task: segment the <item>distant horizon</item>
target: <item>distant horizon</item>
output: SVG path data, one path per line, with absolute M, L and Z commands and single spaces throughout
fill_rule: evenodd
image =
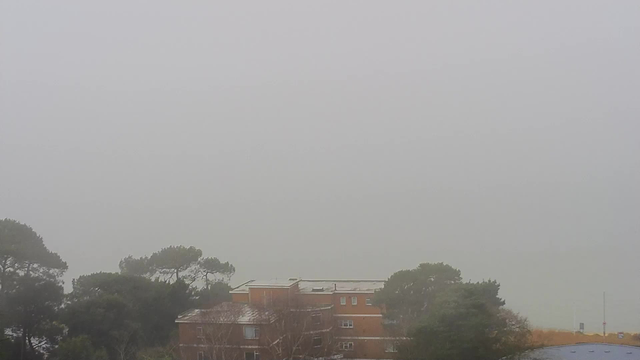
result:
M 0 182 L 0 218 L 11 218 L 34 227 L 49 248 L 69 264 L 64 289 L 70 290 L 72 278 L 97 272 L 117 272 L 121 258 L 147 256 L 169 245 L 189 244 L 236 267 L 233 282 L 256 277 L 321 277 L 384 278 L 422 263 L 444 262 L 460 270 L 465 281 L 497 280 L 508 307 L 527 316 L 536 327 L 571 328 L 574 310 L 588 328 L 602 322 L 602 292 L 607 291 L 607 327 L 640 331 L 640 286 L 629 280 L 640 273 L 640 140 L 640 89 L 640 2 L 569 1 L 565 2 L 346 2 L 342 1 L 239 3 L 155 1 L 151 4 L 131 2 L 70 2 L 0 2 Z

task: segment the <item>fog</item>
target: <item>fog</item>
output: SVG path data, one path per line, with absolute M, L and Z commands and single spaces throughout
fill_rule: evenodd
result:
M 640 331 L 640 242 L 640 3 L 636 1 L 440 2 L 393 2 L 355 1 L 226 3 L 154 1 L 4 2 L 0 6 L 0 215 L 30 224 L 69 265 L 65 286 L 81 274 L 117 270 L 121 257 L 147 255 L 167 245 L 192 245 L 237 267 L 232 284 L 255 278 L 382 278 L 424 262 L 446 262 L 462 270 L 465 280 L 497 279 L 508 306 L 528 317 L 535 326 L 572 329 L 574 310 L 589 332 L 602 331 L 602 291 L 607 291 L 607 329 Z

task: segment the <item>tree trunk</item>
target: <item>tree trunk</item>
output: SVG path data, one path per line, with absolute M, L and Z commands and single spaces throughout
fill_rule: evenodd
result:
M 23 328 L 22 331 L 21 342 L 21 346 L 20 359 L 23 360 L 24 360 L 25 356 L 26 346 L 26 329 Z
M 27 334 L 27 341 L 32 352 L 34 354 L 36 353 L 35 348 L 32 342 L 32 339 L 31 334 Z
M 2 294 L 4 295 L 6 291 L 6 286 L 5 281 L 6 283 L 6 277 L 7 263 L 8 259 L 4 259 L 3 263 L 2 264 L 2 270 L 0 280 L 0 294 Z

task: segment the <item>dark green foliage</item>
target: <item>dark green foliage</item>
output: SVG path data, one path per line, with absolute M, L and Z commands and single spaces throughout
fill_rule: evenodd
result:
M 202 251 L 194 247 L 176 246 L 171 246 L 162 249 L 154 253 L 149 257 L 145 257 L 135 258 L 131 255 L 122 259 L 119 264 L 120 272 L 124 274 L 153 278 L 152 277 L 176 281 L 182 280 L 189 284 L 193 284 L 197 282 L 205 288 L 213 284 L 220 282 L 228 282 L 235 272 L 235 268 L 230 262 L 221 262 L 217 257 L 210 257 L 202 258 Z
M 137 355 L 138 360 L 177 360 L 178 358 L 176 352 L 173 348 L 169 347 L 159 347 L 155 348 L 147 348 L 140 351 Z
M 8 360 L 17 358 L 13 354 L 19 354 L 20 348 L 20 343 L 13 339 L 9 337 L 3 335 L 0 339 L 0 360 Z
M 465 360 L 469 359 L 486 360 L 496 360 L 522 352 L 527 348 L 528 330 L 525 320 L 503 309 L 504 301 L 498 297 L 499 285 L 495 282 L 456 284 L 445 290 L 437 296 L 430 312 L 409 334 L 412 340 L 401 349 L 400 357 L 410 359 L 447 360 Z
M 417 268 L 410 270 L 404 270 L 394 273 L 387 281 L 383 289 L 376 294 L 375 301 L 379 305 L 384 304 L 389 318 L 399 321 L 411 321 L 428 313 L 432 302 L 438 293 L 453 284 L 461 283 L 461 275 L 460 270 L 454 268 L 449 265 L 442 263 L 422 263 Z
M 229 281 L 231 277 L 235 272 L 235 267 L 228 262 L 222 263 L 218 258 L 214 257 L 208 257 L 206 258 L 202 258 L 198 263 L 198 273 L 200 278 L 204 281 L 205 287 L 208 287 L 210 284 L 218 282 L 221 280 Z
M 155 274 L 155 270 L 150 265 L 148 257 L 135 258 L 132 256 L 128 256 L 120 261 L 119 266 L 121 273 L 126 274 L 138 276 L 146 276 L 150 277 Z
M 194 269 L 202 255 L 202 251 L 192 246 L 188 247 L 182 246 L 170 246 L 152 254 L 149 258 L 148 262 L 153 269 L 160 274 L 171 279 L 175 274 L 175 279 L 176 281 L 180 280 L 180 274 Z M 195 280 L 195 274 L 189 274 L 192 280 Z
M 227 301 L 231 301 L 231 294 L 228 292 L 232 289 L 227 283 L 221 282 L 215 282 L 210 285 L 199 290 L 195 293 L 196 297 L 195 307 L 200 308 L 207 308 L 212 307 L 220 303 Z
M 20 275 L 26 275 L 41 276 L 56 279 L 60 277 L 67 268 L 67 264 L 61 259 L 59 255 L 47 249 L 41 237 L 29 226 L 10 219 L 0 220 L 0 289 L 4 295 L 12 285 L 12 282 Z
M 460 271 L 440 262 L 439 264 L 421 264 L 417 269 L 400 271 L 392 275 L 385 285 L 384 289 L 377 294 L 376 301 L 389 309 L 389 318 L 395 325 L 390 328 L 399 332 L 397 336 L 408 335 L 409 339 L 399 345 L 399 358 L 415 360 L 496 360 L 520 353 L 528 348 L 530 332 L 526 320 L 503 307 L 505 303 L 498 295 L 500 286 L 496 281 L 488 281 L 477 283 L 461 283 Z
M 63 328 L 57 322 L 58 310 L 62 304 L 64 297 L 63 288 L 59 283 L 45 278 L 24 276 L 20 276 L 17 280 L 15 289 L 8 294 L 6 306 L 11 310 L 8 317 L 12 328 L 16 333 L 23 332 L 25 339 L 32 351 L 48 351 L 50 347 L 58 341 L 62 334 Z
M 0 309 L 5 316 L 2 324 L 3 328 L 11 328 L 19 348 L 10 347 L 11 357 L 19 359 L 32 359 L 41 358 L 43 354 L 56 344 L 62 333 L 62 326 L 56 322 L 58 310 L 62 304 L 63 294 L 60 278 L 67 269 L 67 265 L 58 254 L 52 252 L 45 246 L 42 238 L 29 226 L 10 219 L 0 220 Z
M 47 249 L 42 239 L 31 227 L 13 220 L 0 220 L 0 330 L 10 329 L 9 336 L 0 339 L 0 359 L 40 360 L 46 357 L 55 360 L 99 360 L 163 358 L 172 359 L 175 344 L 170 345 L 176 333 L 175 320 L 178 314 L 194 306 L 210 306 L 230 299 L 228 281 L 235 271 L 234 265 L 214 257 L 202 258 L 202 251 L 194 247 L 173 246 L 162 249 L 148 257 L 135 258 L 128 256 L 119 263 L 121 273 L 98 273 L 81 276 L 73 281 L 73 291 L 65 298 L 60 278 L 67 269 L 67 264 L 55 253 Z M 173 282 L 162 281 L 162 277 Z M 203 287 L 197 289 L 196 282 Z
M 98 273 L 82 276 L 75 281 L 73 291 L 69 296 L 69 302 L 65 311 L 65 321 L 69 330 L 69 336 L 87 335 L 96 347 L 104 347 L 113 359 L 119 351 L 127 352 L 149 346 L 161 346 L 167 343 L 174 328 L 177 315 L 191 306 L 191 291 L 188 285 L 181 281 L 172 284 L 137 276 L 113 273 Z
M 63 319 L 68 328 L 68 335 L 72 337 L 77 336 L 85 335 L 91 338 L 95 345 L 105 347 L 109 345 L 109 337 L 112 330 L 125 328 L 125 321 L 130 314 L 131 308 L 123 298 L 116 295 L 107 294 L 103 294 L 92 298 L 70 303 L 65 309 Z
M 103 348 L 95 349 L 91 342 L 90 338 L 86 336 L 79 336 L 77 337 L 69 337 L 62 341 L 52 355 L 52 359 L 57 360 L 109 360 L 106 352 Z

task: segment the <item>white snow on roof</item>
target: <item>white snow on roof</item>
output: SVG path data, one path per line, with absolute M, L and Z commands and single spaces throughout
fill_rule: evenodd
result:
M 323 293 L 321 292 L 330 293 L 371 293 L 384 287 L 384 280 L 301 280 L 298 285 L 301 293 Z
M 290 287 L 297 283 L 301 294 L 314 293 L 372 293 L 384 287 L 384 280 L 349 280 L 339 279 L 333 280 L 327 279 L 323 280 L 287 279 L 282 280 L 266 281 L 257 281 L 253 280 L 240 285 L 231 291 L 233 293 L 247 293 L 249 289 L 253 287 Z
M 250 287 L 289 287 L 295 284 L 295 283 L 299 281 L 299 279 L 295 278 L 291 278 L 289 279 L 278 279 L 263 281 L 255 281 L 255 280 L 247 284 Z
M 290 278 L 288 279 L 283 279 L 261 280 L 251 280 L 244 283 L 238 286 L 231 291 L 231 293 L 247 293 L 249 288 L 284 288 L 288 288 L 292 286 L 300 280 L 296 278 Z
M 242 303 L 225 302 L 209 309 L 192 309 L 184 312 L 178 316 L 176 322 L 181 323 L 210 323 L 233 324 L 267 324 L 275 320 L 275 315 L 273 311 L 255 306 L 250 304 Z

